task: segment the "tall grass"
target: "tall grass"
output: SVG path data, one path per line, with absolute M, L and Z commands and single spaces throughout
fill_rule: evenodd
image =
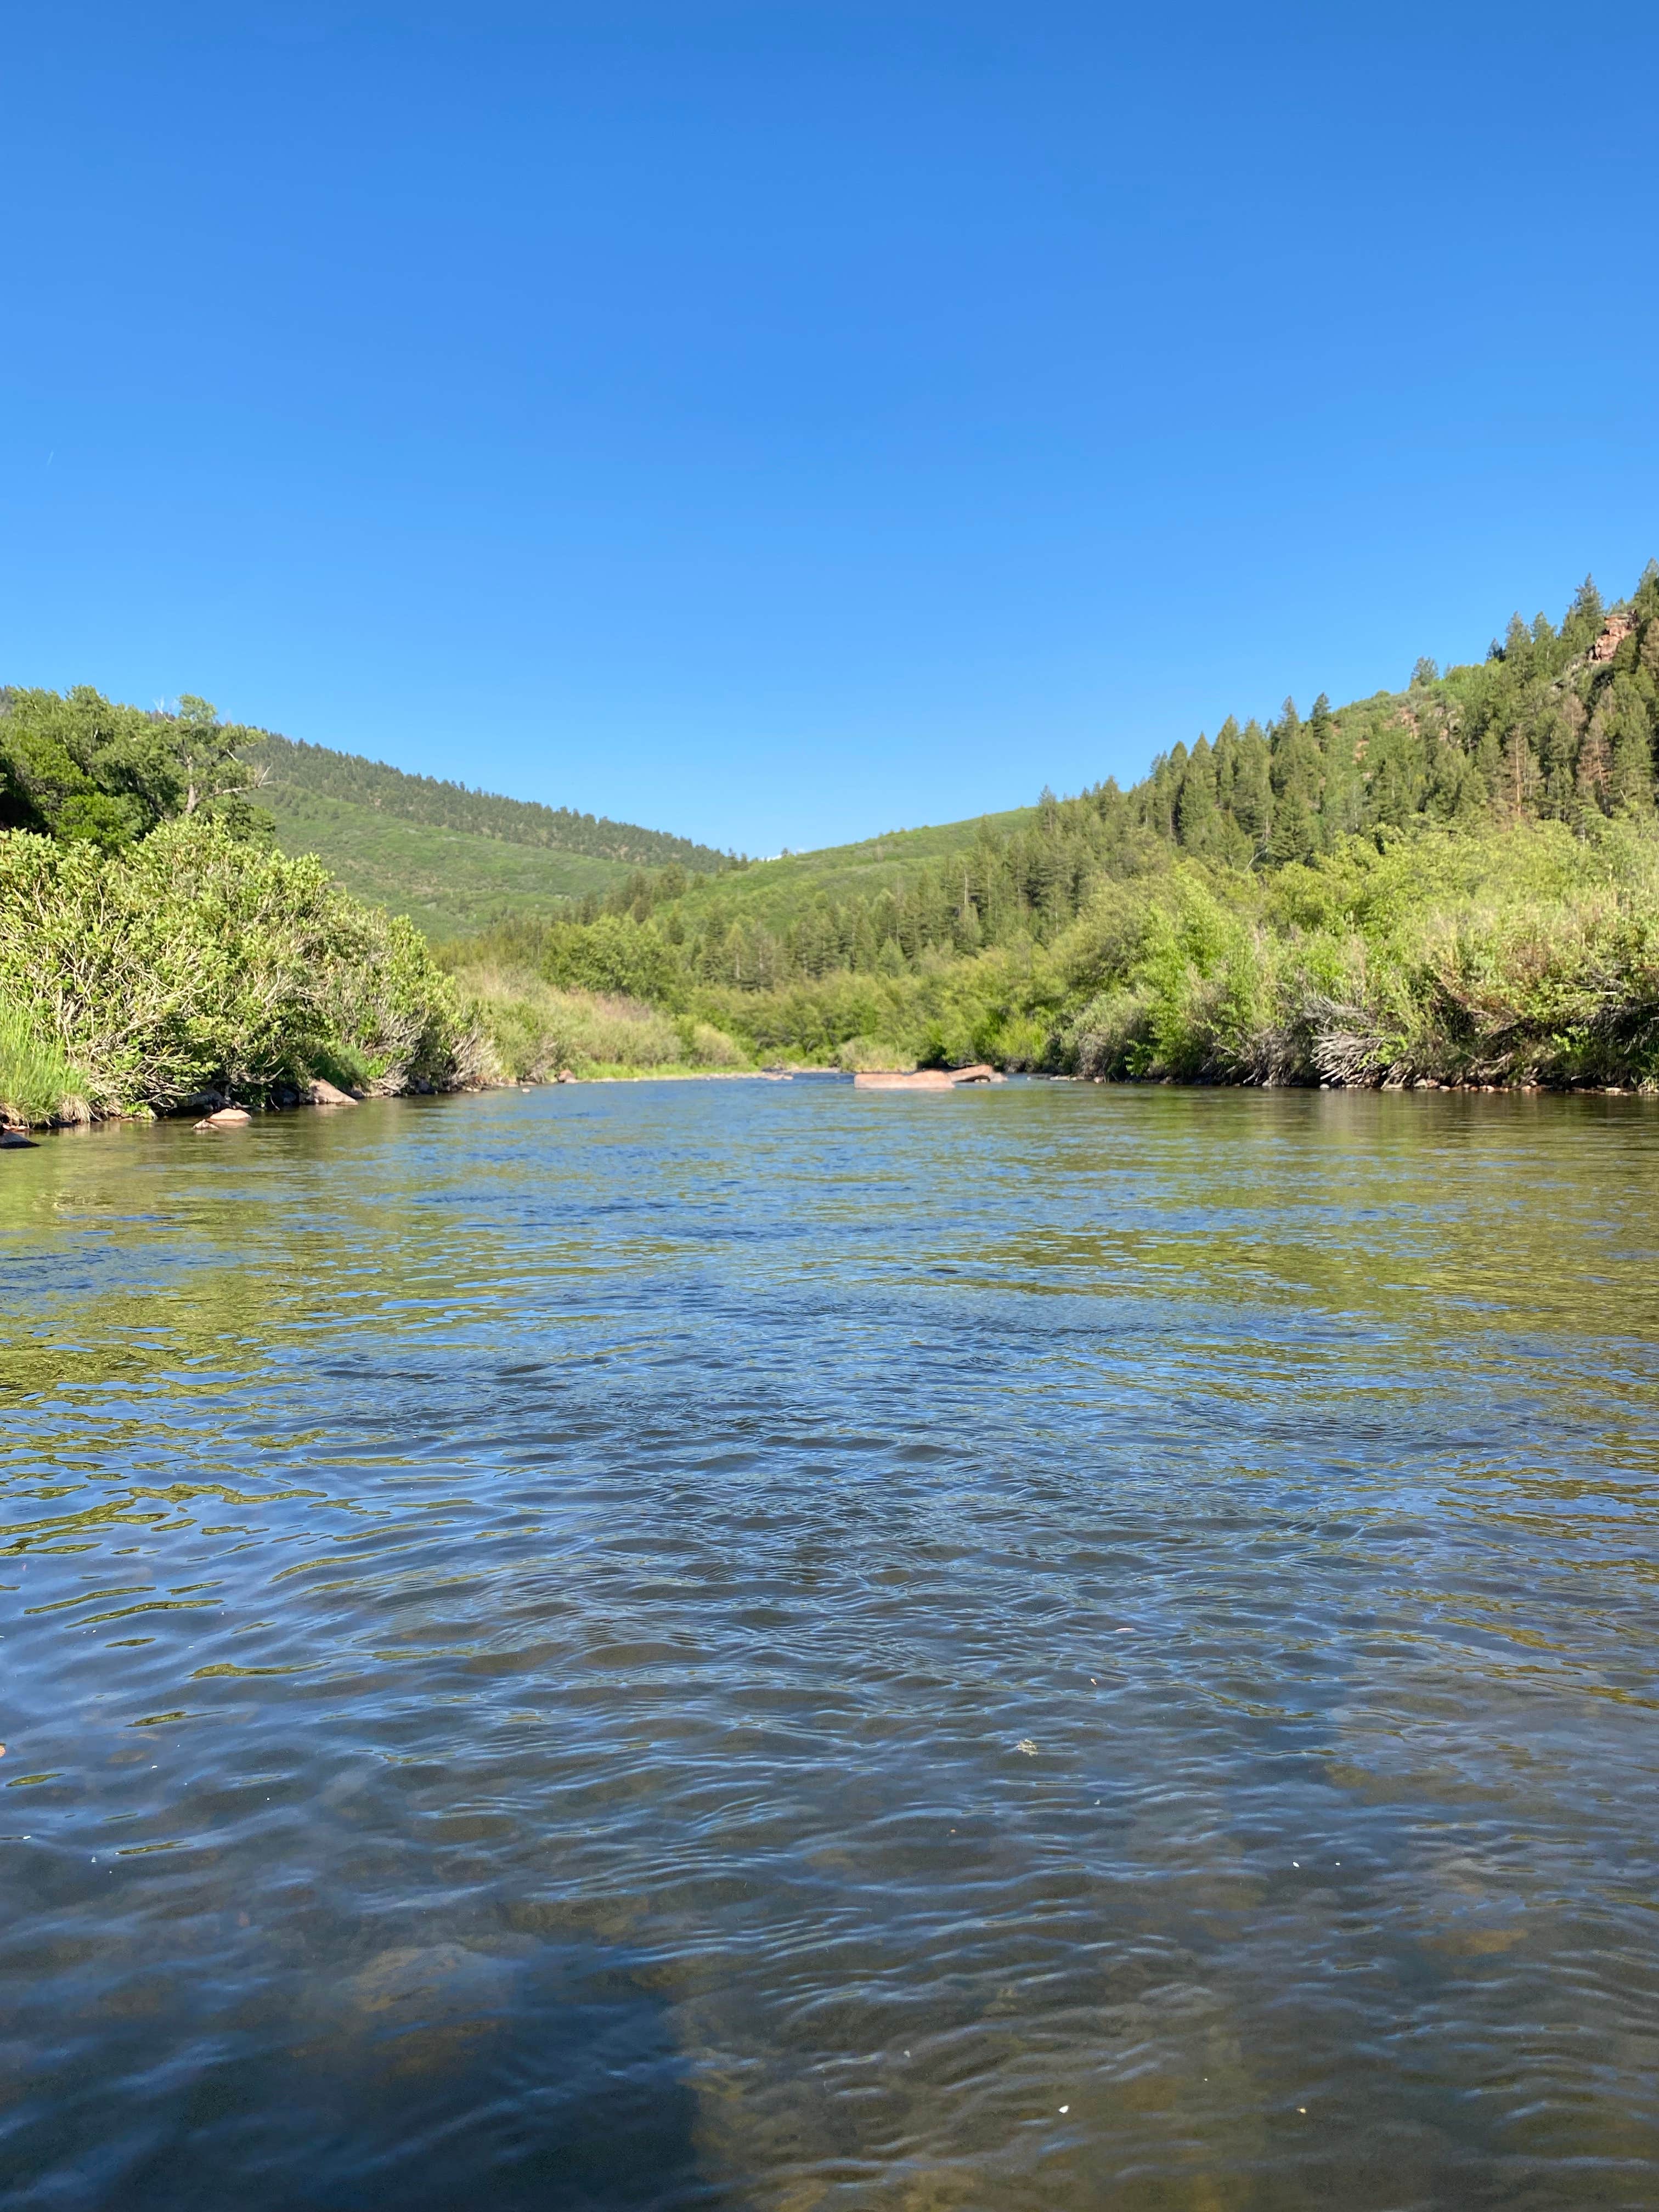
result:
M 471 1065 L 482 1080 L 539 1081 L 567 1070 L 575 1074 L 678 1068 L 736 1068 L 748 1064 L 748 1055 L 732 1038 L 710 1024 L 688 1016 L 674 1017 L 627 995 L 563 989 L 549 983 L 532 970 L 490 965 L 458 970 L 454 977 L 479 1038 Z
M 52 1122 L 84 1121 L 91 1117 L 86 1095 L 91 1086 L 87 1078 L 72 1066 L 58 1045 L 40 1032 L 21 1006 L 0 999 L 0 1122 L 39 1126 Z

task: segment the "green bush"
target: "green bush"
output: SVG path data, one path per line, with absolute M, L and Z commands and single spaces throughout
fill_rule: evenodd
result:
M 26 1015 L 34 1035 L 84 1073 L 86 1096 L 96 1113 L 170 1107 L 207 1090 L 252 1099 L 323 1074 L 380 1091 L 452 1083 L 469 1074 L 475 1050 L 454 990 L 412 927 L 346 897 L 314 860 L 286 858 L 240 840 L 224 824 L 198 820 L 167 823 L 140 843 L 108 855 L 87 841 L 59 843 L 26 831 L 0 834 L 0 995 Z
M 1659 839 L 1641 823 L 1616 820 L 1580 834 L 1557 822 L 1471 833 L 1443 829 L 1352 841 L 1332 855 L 1261 880 L 1188 865 L 1142 885 L 1113 885 L 1058 948 L 1073 979 L 1095 987 L 1062 1032 L 1060 1054 L 1083 1074 L 1201 1080 L 1399 1085 L 1413 1082 L 1586 1085 L 1659 1084 Z

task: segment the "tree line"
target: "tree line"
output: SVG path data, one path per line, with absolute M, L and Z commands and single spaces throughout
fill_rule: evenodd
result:
M 1613 817 L 1653 815 L 1659 735 L 1659 564 L 1650 563 L 1632 598 L 1608 607 L 1588 579 L 1559 623 L 1515 617 L 1480 663 L 1441 672 L 1420 659 L 1407 689 L 1334 708 L 1322 694 L 1304 718 L 1290 699 L 1267 725 L 1228 717 L 1214 735 L 1157 757 L 1148 775 L 1126 791 L 1110 779 L 1069 799 L 1044 792 L 1030 825 L 1001 835 L 987 827 L 962 851 L 899 876 L 878 892 L 841 899 L 806 889 L 801 905 L 778 927 L 757 918 L 721 884 L 694 884 L 682 870 L 637 871 L 618 889 L 574 910 L 578 926 L 623 921 L 650 933 L 649 948 L 605 930 L 587 945 L 568 924 L 544 927 L 539 939 L 565 981 L 614 975 L 592 987 L 635 989 L 647 976 L 758 993 L 838 973 L 894 976 L 995 946 L 1054 941 L 1106 881 L 1155 870 L 1177 854 L 1247 872 L 1317 860 L 1353 836 L 1437 823 L 1476 828 L 1554 819 L 1583 831 Z

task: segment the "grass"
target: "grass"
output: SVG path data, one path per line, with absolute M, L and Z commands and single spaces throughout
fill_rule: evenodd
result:
M 20 1006 L 0 1000 L 0 1121 L 40 1127 L 52 1122 L 84 1121 L 90 1117 L 85 1098 L 91 1084 Z
M 669 1014 L 627 995 L 559 989 L 530 970 L 489 967 L 459 969 L 453 979 L 481 1039 L 476 1066 L 480 1076 L 493 1081 L 544 1081 L 565 1070 L 581 1075 L 735 1070 L 750 1065 L 749 1055 L 731 1036 L 706 1021 Z

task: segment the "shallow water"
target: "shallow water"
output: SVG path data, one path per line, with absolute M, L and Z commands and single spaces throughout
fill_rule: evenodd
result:
M 591 1086 L 289 1115 L 210 1137 L 177 1125 L 69 1136 L 1 1160 L 0 1547 L 0 2195 L 37 2208 L 582 2208 L 1001 2209 L 1645 2206 L 1659 2203 L 1658 1670 L 1659 1110 L 1633 1100 L 1211 1092 L 1025 1085 L 941 1097 L 801 1081 Z

